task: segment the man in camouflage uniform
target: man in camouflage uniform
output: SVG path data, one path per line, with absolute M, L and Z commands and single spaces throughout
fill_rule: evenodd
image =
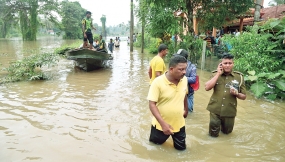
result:
M 217 70 L 213 71 L 213 76 L 205 85 L 205 90 L 208 91 L 214 89 L 213 93 L 208 104 L 207 108 L 210 112 L 209 135 L 213 137 L 218 137 L 220 130 L 225 134 L 228 134 L 232 132 L 234 126 L 234 122 L 237 110 L 237 98 L 242 100 L 246 100 L 246 91 L 245 84 L 243 78 L 243 74 L 236 71 L 232 71 L 234 64 L 233 60 L 234 56 L 230 54 L 225 53 L 222 58 L 222 62 L 218 65 Z M 231 86 L 231 82 L 235 80 L 239 83 L 237 89 Z
M 88 11 L 86 13 L 86 19 L 85 17 L 82 21 L 82 30 L 84 37 L 83 49 L 84 48 L 88 48 L 88 44 L 87 40 L 88 40 L 90 45 L 89 44 L 89 49 L 93 49 L 93 37 L 91 29 L 92 29 L 96 30 L 97 29 L 93 26 L 91 17 L 91 13 L 92 12 Z

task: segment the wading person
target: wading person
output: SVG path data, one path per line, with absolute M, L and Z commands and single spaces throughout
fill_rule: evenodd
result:
M 187 61 L 184 57 L 180 56 L 174 56 L 170 59 L 168 71 L 155 79 L 150 86 L 147 98 L 149 102 L 149 107 L 151 112 L 153 116 L 149 141 L 150 141 L 156 144 L 162 144 L 172 135 L 173 143 L 174 147 L 178 150 L 182 150 L 186 149 L 186 144 L 185 140 L 186 136 L 185 129 L 185 119 L 188 114 L 187 99 L 187 78 L 184 76 L 186 72 Z
M 234 56 L 230 54 L 226 53 L 222 57 L 222 61 L 218 64 L 217 70 L 213 71 L 213 76 L 205 85 L 205 90 L 208 91 L 213 89 L 213 93 L 208 104 L 207 109 L 210 113 L 209 135 L 213 137 L 218 137 L 220 130 L 225 134 L 228 134 L 232 132 L 234 125 L 235 118 L 237 111 L 237 98 L 242 100 L 246 100 L 246 91 L 245 84 L 243 79 L 243 75 L 239 72 L 233 71 L 234 64 L 233 60 Z
M 153 80 L 157 77 L 161 75 L 166 72 L 166 68 L 163 58 L 167 55 L 168 51 L 168 47 L 164 44 L 161 44 L 158 48 L 158 54 L 150 61 L 150 65 L 148 73 L 149 75 L 150 80 L 150 84 L 151 84 Z
M 91 29 L 97 30 L 93 26 L 91 17 L 91 13 L 92 12 L 88 11 L 86 13 L 86 19 L 85 17 L 82 21 L 82 30 L 84 37 L 83 42 L 84 40 L 83 44 L 83 48 L 88 48 L 88 44 L 87 39 L 89 42 L 89 49 L 93 49 L 93 37 Z
M 179 49 L 176 54 L 177 55 L 184 56 L 187 61 L 187 65 L 186 72 L 185 76 L 187 77 L 188 85 L 188 92 L 187 96 L 188 104 L 188 112 L 192 112 L 193 110 L 194 101 L 193 103 L 194 96 L 194 92 L 193 88 L 188 84 L 194 84 L 196 81 L 196 66 L 193 64 L 188 60 L 187 59 L 189 54 L 188 51 L 187 51 L 183 49 Z
M 110 42 L 108 44 L 108 49 L 109 49 L 112 54 L 113 52 L 114 45 L 113 40 L 114 39 L 110 39 Z

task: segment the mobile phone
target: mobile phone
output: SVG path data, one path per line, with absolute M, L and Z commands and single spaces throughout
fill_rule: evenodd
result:
M 221 71 L 223 71 L 222 63 L 219 64 Z

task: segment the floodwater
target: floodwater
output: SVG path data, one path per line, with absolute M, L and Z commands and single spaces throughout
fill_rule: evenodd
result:
M 136 50 L 131 54 L 126 42 L 122 42 L 120 49 L 116 49 L 113 54 L 114 60 L 110 63 L 111 67 L 90 72 L 81 71 L 73 67 L 72 61 L 63 59 L 59 61 L 58 66 L 52 68 L 53 76 L 52 80 L 42 81 L 19 82 L 0 85 L 0 161 L 41 161 L 48 162 L 53 161 L 60 162 L 65 161 L 72 162 L 85 161 L 150 161 L 199 161 L 204 162 L 239 161 L 285 161 L 285 103 L 280 101 L 270 102 L 256 99 L 248 93 L 246 101 L 238 101 L 238 111 L 234 131 L 228 135 L 221 134 L 217 139 L 208 136 L 209 113 L 206 109 L 211 93 L 204 90 L 203 85 L 209 78 L 210 72 L 198 70 L 201 87 L 195 94 L 194 103 L 194 111 L 186 118 L 187 146 L 186 151 L 176 151 L 173 146 L 171 137 L 162 145 L 156 145 L 148 142 L 152 115 L 149 110 L 146 98 L 148 90 L 148 79 L 147 72 L 149 62 L 153 55 L 142 54 Z M 2 67 L 6 67 L 10 61 L 20 59 L 32 53 L 31 49 L 35 51 L 49 51 L 64 44 L 72 43 L 72 41 L 64 41 L 56 37 L 41 38 L 36 42 L 23 42 L 19 40 L 0 40 L 0 62 Z

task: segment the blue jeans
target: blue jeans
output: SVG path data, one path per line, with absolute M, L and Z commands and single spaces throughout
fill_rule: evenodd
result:
M 193 112 L 193 103 L 194 105 L 193 97 L 194 99 L 194 94 L 190 95 L 187 95 L 188 107 L 188 112 Z

